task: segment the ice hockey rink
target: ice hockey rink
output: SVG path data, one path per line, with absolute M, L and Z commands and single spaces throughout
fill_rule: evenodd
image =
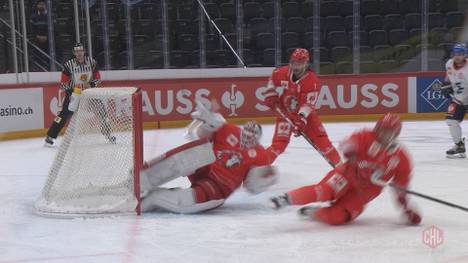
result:
M 267 192 L 256 196 L 249 195 L 241 188 L 220 208 L 207 213 L 195 215 L 181 215 L 162 213 L 154 213 L 135 216 L 93 218 L 57 219 L 41 217 L 33 214 L 33 204 L 38 197 L 57 149 L 44 148 L 42 138 L 0 142 L 0 244 L 0 263 L 13 262 L 222 262 L 424 262 L 468 262 L 468 213 L 412 196 L 411 201 L 424 214 L 421 226 L 411 227 L 405 225 L 388 189 L 368 206 L 362 215 L 353 223 L 342 226 L 329 226 L 299 218 L 296 213 L 297 207 L 290 207 L 276 212 L 268 207 L 268 198 L 299 186 L 317 182 L 331 167 L 301 138 L 293 139 L 288 149 L 276 162 L 281 177 L 279 182 Z M 447 159 L 444 151 L 453 145 L 444 121 L 404 122 L 400 141 L 405 144 L 413 156 L 415 166 L 411 189 L 468 207 L 468 159 Z M 183 136 L 183 129 L 145 131 L 145 159 L 151 158 L 185 142 Z M 363 127 L 372 127 L 372 123 L 355 123 L 325 123 L 330 137 L 335 145 L 354 130 Z M 432 226 L 437 227 L 443 235 L 438 236 L 441 243 L 434 249 L 424 243 L 424 231 Z M 269 146 L 274 126 L 265 125 L 262 143 Z M 184 178 L 171 185 L 188 186 Z M 468 125 L 462 124 L 467 136 Z

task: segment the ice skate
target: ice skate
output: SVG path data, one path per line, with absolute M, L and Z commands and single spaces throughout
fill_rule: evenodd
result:
M 53 148 L 55 147 L 54 143 L 54 139 L 52 137 L 48 136 L 45 139 L 45 141 L 44 146 L 49 148 Z
M 466 154 L 464 153 L 466 152 L 465 147 L 464 139 L 459 142 L 455 144 L 452 148 L 446 151 L 447 157 L 448 158 L 454 159 L 455 158 L 466 158 Z
M 299 217 L 304 218 L 313 218 L 314 216 L 315 211 L 319 208 L 315 206 L 305 206 L 301 208 L 297 211 Z

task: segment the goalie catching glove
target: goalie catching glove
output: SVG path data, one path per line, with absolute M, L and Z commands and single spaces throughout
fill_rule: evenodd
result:
M 268 188 L 276 183 L 278 178 L 276 171 L 272 166 L 267 165 L 267 166 L 252 167 L 243 182 L 244 187 L 249 193 L 254 194 L 258 194 L 263 192 L 267 190 Z
M 200 101 L 196 101 L 197 106 L 196 107 L 196 111 L 192 112 L 191 115 L 193 121 L 188 125 L 185 137 L 190 140 L 193 140 L 207 137 L 217 130 L 226 123 L 226 121 L 223 116 L 219 113 L 213 112 L 206 108 Z

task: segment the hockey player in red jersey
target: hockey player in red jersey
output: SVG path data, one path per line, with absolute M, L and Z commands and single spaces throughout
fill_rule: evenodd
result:
M 332 170 L 317 184 L 306 186 L 289 192 L 283 195 L 271 199 L 275 207 L 279 208 L 288 205 L 304 205 L 309 203 L 331 201 L 331 206 L 322 208 L 305 207 L 299 211 L 309 216 L 316 220 L 333 225 L 339 225 L 347 223 L 355 219 L 363 212 L 365 205 L 381 194 L 385 182 L 392 180 L 394 184 L 402 188 L 407 188 L 410 181 L 412 166 L 409 154 L 395 140 L 401 131 L 401 123 L 398 116 L 393 114 L 387 114 L 376 123 L 374 129 L 365 129 L 354 133 L 340 145 L 344 156 L 347 160 Z M 410 207 L 405 192 L 396 192 L 396 198 L 402 209 L 409 225 L 416 225 L 420 223 L 422 217 L 414 209 Z
M 294 123 L 294 127 L 281 117 L 277 117 L 275 131 L 270 149 L 278 155 L 283 152 L 289 143 L 292 133 L 297 137 L 302 132 L 312 141 L 325 158 L 331 163 L 335 165 L 340 162 L 340 157 L 336 149 L 331 143 L 319 117 L 315 111 L 315 105 L 320 89 L 319 79 L 309 67 L 309 53 L 306 49 L 298 48 L 291 55 L 289 65 L 278 68 L 274 70 L 267 84 L 267 89 L 265 93 L 265 104 L 274 111 L 278 108 Z
M 263 148 L 258 142 L 262 132 L 261 126 L 255 121 L 248 122 L 241 128 L 235 125 L 226 123 L 221 114 L 208 111 L 202 104 L 198 104 L 198 108 L 192 115 L 195 125 L 190 125 L 189 137 L 197 140 L 172 150 L 161 157 L 142 171 L 142 188 L 148 192 L 147 196 L 142 199 L 141 211 L 148 211 L 159 209 L 177 213 L 194 213 L 212 209 L 219 206 L 239 187 L 243 184 L 247 191 L 253 193 L 258 193 L 263 191 L 268 187 L 276 182 L 276 175 L 270 164 L 273 153 Z M 164 183 L 181 176 L 187 176 L 191 184 L 190 188 L 165 189 L 159 186 Z

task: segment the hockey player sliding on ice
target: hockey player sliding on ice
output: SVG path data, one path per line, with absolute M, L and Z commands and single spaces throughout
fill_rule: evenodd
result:
M 318 116 L 315 111 L 315 103 L 317 99 L 320 88 L 319 79 L 309 67 L 309 53 L 306 49 L 298 48 L 291 53 L 289 65 L 278 68 L 274 70 L 267 84 L 267 89 L 265 93 L 265 104 L 274 111 L 280 111 L 294 123 L 294 127 L 280 116 L 277 117 L 275 131 L 270 149 L 278 155 L 283 152 L 289 143 L 291 135 L 300 136 L 302 133 L 310 139 L 316 147 L 329 162 L 332 166 L 336 166 L 340 161 L 340 157 L 336 149 L 331 143 L 325 130 Z
M 49 128 L 45 142 L 45 146 L 52 147 L 57 136 L 78 107 L 80 94 L 84 90 L 88 88 L 95 88 L 101 80 L 99 69 L 95 60 L 85 55 L 85 51 L 84 47 L 81 43 L 77 43 L 73 48 L 73 53 L 75 58 L 71 59 L 64 64 L 64 68 L 61 74 L 61 88 L 66 94 L 62 105 L 62 109 L 58 114 Z M 103 116 L 106 110 L 99 110 L 101 113 L 99 117 L 101 122 L 101 131 L 106 136 L 109 141 L 114 142 L 116 138 L 110 134 L 110 128 L 105 119 L 108 116 Z M 94 102 L 98 108 L 104 108 L 103 102 L 96 100 Z
M 176 213 L 196 213 L 215 208 L 222 205 L 227 198 L 239 187 L 243 184 L 247 191 L 253 193 L 258 193 L 275 183 L 277 178 L 273 168 L 269 165 L 274 154 L 264 149 L 258 142 L 262 132 L 261 126 L 256 122 L 250 121 L 241 128 L 235 125 L 226 123 L 221 114 L 211 112 L 199 103 L 196 111 L 191 114 L 194 120 L 190 126 L 189 136 L 196 140 L 172 150 L 148 163 L 141 173 L 141 181 L 143 196 L 141 206 L 142 211 L 163 210 Z M 159 187 L 163 184 L 181 176 L 188 176 L 192 187 L 184 189 L 180 188 L 170 189 Z
M 442 91 L 446 97 L 451 99 L 446 115 L 446 122 L 449 127 L 450 134 L 455 144 L 452 148 L 446 151 L 447 157 L 450 158 L 466 158 L 464 138 L 462 140 L 462 129 L 460 125 L 464 118 L 465 114 L 468 109 L 468 68 L 467 49 L 464 44 L 455 44 L 452 50 L 452 58 L 447 61 L 446 66 L 446 73 L 445 84 L 451 85 L 447 88 L 442 89 Z
M 317 184 L 306 186 L 289 192 L 283 195 L 271 199 L 276 209 L 288 205 L 303 205 L 316 202 L 331 202 L 331 206 L 319 208 L 305 207 L 299 210 L 302 214 L 319 221 L 332 225 L 341 225 L 354 220 L 363 212 L 365 205 L 381 194 L 385 182 L 392 180 L 395 185 L 406 189 L 409 184 L 412 167 L 409 155 L 396 141 L 401 129 L 401 123 L 398 116 L 393 114 L 387 114 L 376 123 L 374 129 L 365 129 L 354 133 L 340 145 L 344 156 L 347 160 L 332 170 Z M 408 224 L 415 225 L 420 224 L 421 216 L 414 209 L 410 207 L 405 193 L 399 191 L 396 195 L 397 202 L 402 208 Z

